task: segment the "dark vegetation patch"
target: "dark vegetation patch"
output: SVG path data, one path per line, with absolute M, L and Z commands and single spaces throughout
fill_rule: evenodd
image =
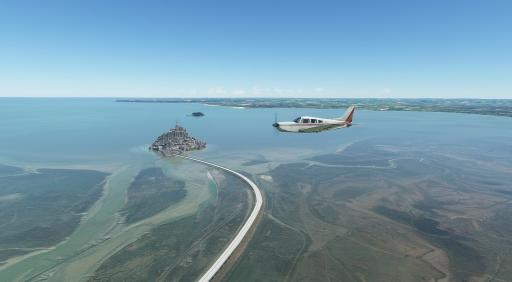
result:
M 337 211 L 335 207 L 331 204 L 325 201 L 319 200 L 315 200 L 317 201 L 311 201 L 313 202 L 309 205 L 310 211 L 314 216 L 323 221 L 327 223 L 334 224 L 336 224 L 338 219 Z
M 244 254 L 239 260 L 235 267 L 225 276 L 225 281 L 284 281 L 289 271 L 293 266 L 294 260 L 299 256 L 307 243 L 302 234 L 284 225 L 278 223 L 268 217 L 264 217 L 260 223 L 253 238 L 249 244 Z M 265 279 L 260 279 L 265 276 Z
M 507 195 L 512 195 L 512 191 L 510 190 L 499 189 L 494 191 L 496 191 L 496 192 Z
M 319 155 L 308 159 L 314 161 L 330 165 L 361 166 L 389 167 L 389 160 L 393 159 L 396 155 L 396 154 L 378 149 L 375 145 L 369 142 L 359 142 L 351 145 L 340 153 L 336 154 L 331 154 Z
M 307 164 L 301 163 L 295 163 L 297 164 L 280 165 L 270 173 L 275 182 L 276 191 L 268 196 L 273 200 L 268 204 L 273 206 L 272 214 L 279 218 L 287 218 L 287 223 L 296 226 L 302 226 L 303 224 L 299 216 L 301 207 L 298 202 L 301 198 L 303 194 L 298 184 L 301 183 L 305 183 L 310 184 L 313 180 L 308 174 L 315 168 L 311 167 L 308 167 Z
M 477 183 L 482 184 L 489 186 L 500 186 L 504 184 L 498 181 L 491 180 L 485 179 L 481 179 L 476 181 Z
M 345 201 L 353 199 L 372 191 L 373 191 L 372 187 L 366 186 L 361 187 L 359 186 L 347 186 L 349 187 L 344 187 L 341 189 L 335 191 L 333 195 L 333 199 L 336 200 L 343 200 Z
M 456 281 L 467 281 L 472 275 L 482 275 L 485 271 L 485 266 L 483 258 L 476 249 L 467 244 L 468 239 L 438 228 L 439 222 L 429 218 L 412 216 L 411 214 L 401 211 L 392 209 L 382 206 L 377 206 L 372 210 L 391 219 L 411 226 L 420 231 L 424 238 L 434 245 L 445 250 L 448 254 L 451 263 L 450 266 L 456 277 Z
M 471 242 L 465 242 L 462 240 L 458 240 L 453 236 L 446 238 L 433 238 L 429 241 L 434 245 L 446 251 L 450 261 L 450 267 L 455 276 L 455 281 L 469 281 L 469 278 L 473 276 L 479 276 L 485 273 L 486 267 L 484 263 L 484 258 L 477 250 L 470 246 Z
M 292 163 L 294 164 L 280 165 L 269 173 L 273 178 L 276 183 L 280 186 L 285 186 L 290 188 L 286 190 L 297 190 L 299 182 L 311 185 L 314 188 L 325 183 L 331 184 L 337 178 L 343 175 L 349 175 L 356 172 L 358 168 L 345 168 L 341 169 L 338 167 L 326 167 L 315 165 L 309 165 L 305 163 Z M 368 173 L 365 168 L 364 171 L 359 173 L 364 175 Z M 339 185 L 340 190 L 344 185 Z
M 433 235 L 444 236 L 449 235 L 449 232 L 446 231 L 438 228 L 439 224 L 439 222 L 430 218 L 428 218 L 421 217 L 413 220 L 413 226 L 419 230 L 426 233 Z
M 387 252 L 376 252 L 372 247 L 379 248 L 382 243 L 380 241 L 381 236 L 373 236 L 364 232 L 354 230 L 350 235 L 338 236 L 326 241 L 324 246 L 303 256 L 300 261 L 293 276 L 288 280 L 293 281 L 427 281 L 426 277 L 436 280 L 442 278 L 443 274 L 431 268 L 425 263 L 419 260 L 393 255 Z
M 31 251 L 16 249 L 6 249 L 4 250 L 0 250 L 0 266 L 2 261 L 5 261 L 10 258 L 23 255 Z
M 419 231 L 426 233 L 430 235 L 445 236 L 449 235 L 450 233 L 444 230 L 438 228 L 439 222 L 430 218 L 419 216 L 415 216 L 411 214 L 401 211 L 393 209 L 383 206 L 376 206 L 373 210 L 378 213 L 396 221 L 415 227 Z
M 370 166 L 385 167 L 389 166 L 389 159 L 383 158 L 379 159 L 369 158 L 359 158 L 351 156 L 340 154 L 330 154 L 324 155 L 316 156 L 308 160 L 316 161 L 324 164 L 333 165 L 357 166 Z
M 158 277 L 164 281 L 195 281 L 221 252 L 231 239 L 244 221 L 252 206 L 248 191 L 249 187 L 237 177 L 229 174 L 224 174 L 226 179 L 219 184 L 217 202 L 207 204 L 194 215 L 183 218 L 173 222 L 161 225 L 155 228 L 141 238 L 123 248 L 110 257 L 99 267 L 90 281 L 156 281 Z
M 170 178 L 164 174 L 161 168 L 154 167 L 141 170 L 130 185 L 128 189 L 128 200 L 123 210 L 126 215 L 126 223 L 132 223 L 150 217 L 160 212 L 184 198 L 186 194 L 185 185 L 183 181 Z
M 0 164 L 0 176 L 3 176 L 16 174 L 23 173 L 23 169 L 22 169 L 18 167 L 11 166 L 5 165 Z
M 504 239 L 508 241 L 512 236 L 512 224 L 510 224 L 510 220 L 512 217 L 512 205 L 508 205 L 502 209 L 498 210 L 493 217 L 489 220 L 487 220 L 483 223 L 485 230 L 488 230 L 496 234 L 498 238 Z
M 429 194 L 423 194 L 423 200 L 422 200 L 415 202 L 412 206 L 417 209 L 421 211 L 425 212 L 432 216 L 437 214 L 436 209 L 443 209 L 443 205 L 447 205 L 447 202 L 442 202 L 432 198 Z
M 105 178 L 108 174 L 101 172 L 89 170 L 41 169 L 36 173 L 31 173 L 20 175 L 3 177 L 0 182 L 0 206 L 0 224 L 2 228 L 0 234 L 0 248 L 23 248 L 46 247 L 54 245 L 69 236 L 80 222 L 81 213 L 86 212 L 101 195 Z
M 246 162 L 245 162 L 241 165 L 246 166 L 250 166 L 262 164 L 268 163 L 268 160 L 264 159 L 256 159 L 254 160 L 250 160 Z

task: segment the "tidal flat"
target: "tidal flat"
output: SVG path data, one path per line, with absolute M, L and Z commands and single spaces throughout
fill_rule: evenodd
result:
M 469 147 L 445 147 L 432 154 L 430 146 L 392 142 L 392 146 L 379 140 L 367 140 L 348 147 L 342 153 L 316 156 L 313 163 L 303 162 L 283 164 L 267 172 L 261 183 L 267 196 L 267 209 L 265 218 L 244 255 L 228 277 L 230 281 L 246 280 L 257 281 L 266 277 L 270 280 L 313 281 L 341 280 L 348 281 L 417 281 L 421 280 L 456 281 L 468 281 L 474 279 L 493 279 L 504 282 L 512 275 L 510 271 L 512 244 L 510 240 L 512 224 L 505 221 L 503 215 L 510 212 L 512 199 L 506 191 L 510 191 L 512 165 L 505 158 L 483 167 L 478 164 L 486 158 L 487 152 L 478 152 Z M 382 169 L 381 165 L 392 158 L 397 166 Z M 324 160 L 329 166 L 318 165 Z
M 137 240 L 116 252 L 103 262 L 92 277 L 90 281 L 125 281 L 129 280 L 148 281 L 166 281 L 170 280 L 185 281 L 191 281 L 200 276 L 236 233 L 248 215 L 252 201 L 245 182 L 233 175 L 216 170 L 209 171 L 211 177 L 210 190 L 216 195 L 213 199 L 203 204 L 197 213 L 182 218 L 173 222 L 163 224 L 153 229 Z
M 39 185 L 14 185 L 13 179 L 48 178 L 47 188 L 69 189 L 70 201 L 64 201 L 58 218 L 72 223 L 48 243 L 4 240 L 0 244 L 23 243 L 25 247 L 3 249 L 0 253 L 0 281 L 84 281 L 94 279 L 170 279 L 186 281 L 199 276 L 236 231 L 252 203 L 245 186 L 202 165 L 179 159 L 165 159 L 146 150 L 151 141 L 178 121 L 194 135 L 208 143 L 206 150 L 193 153 L 194 157 L 221 164 L 250 176 L 265 191 L 265 211 L 249 245 L 223 279 L 237 281 L 263 280 L 268 281 L 295 280 L 324 281 L 341 277 L 348 281 L 403 281 L 434 279 L 440 281 L 485 280 L 506 281 L 511 275 L 512 202 L 511 175 L 512 129 L 509 118 L 492 116 L 447 113 L 376 111 L 356 110 L 356 125 L 346 129 L 310 134 L 287 134 L 276 132 L 271 125 L 276 115 L 283 120 L 290 120 L 302 114 L 330 117 L 342 115 L 341 109 L 271 108 L 236 109 L 189 103 L 116 103 L 111 99 L 0 99 L 0 126 L 4 132 L 0 139 L 0 187 L 8 187 L 0 194 L 0 204 L 28 200 L 26 193 L 38 193 Z M 84 195 L 78 174 L 92 180 L 97 173 L 105 179 Z M 22 217 L 13 217 L 12 208 L 0 209 L 4 223 L 14 223 Z M 194 111 L 205 112 L 205 118 L 197 119 L 187 116 Z M 38 221 L 19 221 L 19 226 L 33 228 Z M 80 171 L 72 181 L 62 171 Z M 39 202 L 35 199 L 23 213 L 32 217 L 31 208 Z M 67 185 L 49 185 L 51 178 Z M 43 221 L 47 229 L 53 222 Z
M 182 200 L 186 196 L 185 181 L 166 176 L 160 167 L 151 167 L 141 170 L 131 183 L 128 189 L 126 203 L 121 212 L 125 218 L 127 225 L 152 216 L 164 210 L 173 204 Z
M 12 166 L 0 166 L 0 172 L 2 176 L 0 183 L 0 226 L 2 230 L 0 234 L 0 261 L 4 261 L 12 257 L 27 253 L 33 250 L 48 248 L 62 241 L 72 233 L 78 226 L 82 216 L 101 196 L 107 173 L 89 170 L 51 169 L 43 169 L 27 172 L 21 168 Z

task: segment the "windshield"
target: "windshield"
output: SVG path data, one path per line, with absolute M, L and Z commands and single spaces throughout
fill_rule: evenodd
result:
M 299 123 L 301 119 L 300 117 L 296 118 L 294 121 L 295 123 Z

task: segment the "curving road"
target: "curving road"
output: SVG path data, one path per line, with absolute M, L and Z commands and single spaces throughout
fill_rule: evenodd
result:
M 252 189 L 256 200 L 254 208 L 251 213 L 247 220 L 231 242 L 222 253 L 210 267 L 201 277 L 198 281 L 203 282 L 207 282 L 211 280 L 221 268 L 228 259 L 233 253 L 240 244 L 247 234 L 250 229 L 253 225 L 257 218 L 262 208 L 263 204 L 263 200 L 261 192 L 257 185 L 249 179 L 243 175 L 235 171 L 219 165 L 201 160 L 186 156 L 180 155 L 180 157 L 201 163 L 226 171 L 239 177 L 247 183 Z

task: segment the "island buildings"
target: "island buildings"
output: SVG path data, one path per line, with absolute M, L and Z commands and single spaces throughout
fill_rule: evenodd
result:
M 176 123 L 175 127 L 170 129 L 168 132 L 164 133 L 157 138 L 150 147 L 151 150 L 159 152 L 166 156 L 179 155 L 184 153 L 188 151 L 204 149 L 206 147 L 206 143 L 188 135 L 187 130 L 183 127 Z

